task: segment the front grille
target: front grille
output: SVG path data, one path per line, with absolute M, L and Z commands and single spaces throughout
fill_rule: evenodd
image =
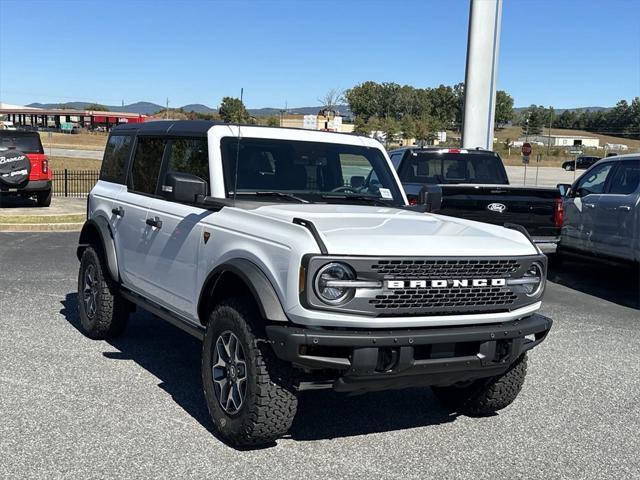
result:
M 488 287 L 484 288 L 435 288 L 416 290 L 412 289 L 404 290 L 396 290 L 387 294 L 380 294 L 369 300 L 369 304 L 379 311 L 390 310 L 410 310 L 413 314 L 423 310 L 435 315 L 439 311 L 451 313 L 452 311 L 472 309 L 482 310 L 491 309 L 507 309 L 513 304 L 517 297 L 515 293 L 503 287 Z
M 399 278 L 426 278 L 430 279 L 443 278 L 508 277 L 519 269 L 519 262 L 514 259 L 468 259 L 398 260 L 381 260 L 371 265 L 373 271 L 381 275 Z

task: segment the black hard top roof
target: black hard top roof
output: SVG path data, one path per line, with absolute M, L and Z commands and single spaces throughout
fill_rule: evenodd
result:
M 111 134 L 117 134 L 164 135 L 189 136 L 204 136 L 211 127 L 216 125 L 261 128 L 272 128 L 290 130 L 294 130 L 315 131 L 302 128 L 278 127 L 240 123 L 227 123 L 218 121 L 202 120 L 159 120 L 140 123 L 133 123 L 121 124 L 111 129 Z M 339 132 L 329 132 L 333 134 L 353 136 L 353 133 Z
M 222 123 L 205 120 L 162 120 L 140 123 L 130 123 L 118 125 L 111 130 L 112 133 L 125 133 L 149 135 L 182 135 L 203 136 L 214 125 Z

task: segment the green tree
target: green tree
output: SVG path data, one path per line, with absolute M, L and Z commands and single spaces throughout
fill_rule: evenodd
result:
M 250 122 L 251 118 L 244 104 L 240 99 L 231 97 L 224 97 L 220 105 L 218 112 L 222 120 L 227 123 L 246 123 Z
M 415 137 L 416 124 L 414 118 L 410 115 L 404 115 L 400 123 L 399 127 L 401 131 L 402 137 L 405 140 L 409 140 Z
M 280 120 L 278 117 L 274 116 L 271 116 L 267 118 L 266 123 L 267 126 L 276 127 L 280 125 Z
M 108 111 L 109 109 L 104 105 L 96 103 L 93 103 L 86 106 L 85 110 L 94 111 Z
M 538 135 L 542 133 L 543 121 L 543 113 L 544 107 L 540 106 L 532 105 L 523 112 L 521 124 L 522 130 L 522 135 Z
M 514 116 L 513 108 L 514 102 L 513 98 L 506 92 L 502 90 L 498 90 L 496 93 L 495 120 L 496 128 L 501 128 L 512 120 Z
M 371 81 L 367 81 L 352 88 L 346 91 L 344 96 L 352 113 L 357 117 L 362 117 L 364 121 L 368 121 L 370 117 L 379 115 L 380 110 L 381 86 L 375 82 Z
M 400 126 L 398 121 L 392 117 L 382 119 L 381 124 L 381 129 L 385 136 L 385 145 L 388 146 L 394 141 L 396 136 L 400 130 Z

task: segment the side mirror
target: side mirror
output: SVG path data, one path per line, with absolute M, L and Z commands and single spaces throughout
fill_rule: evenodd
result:
M 356 175 L 350 177 L 350 186 L 354 188 L 359 188 L 363 186 L 365 181 L 365 177 L 363 176 L 354 176 Z
M 417 200 L 418 204 L 426 206 L 426 211 L 431 212 L 436 212 L 441 209 L 442 197 L 442 190 L 439 185 L 431 184 L 424 184 L 418 193 Z
M 208 183 L 199 177 L 191 174 L 176 172 L 166 172 L 164 183 L 161 188 L 163 196 L 168 200 L 183 203 L 195 203 L 197 195 L 208 196 Z
M 562 197 L 568 196 L 571 190 L 571 184 L 566 184 L 560 183 L 562 184 L 557 184 L 557 188 L 558 188 Z

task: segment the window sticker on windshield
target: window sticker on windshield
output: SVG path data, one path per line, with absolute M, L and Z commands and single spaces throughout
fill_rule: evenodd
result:
M 382 198 L 387 199 L 392 199 L 393 197 L 390 190 L 386 188 L 379 188 L 379 192 Z

